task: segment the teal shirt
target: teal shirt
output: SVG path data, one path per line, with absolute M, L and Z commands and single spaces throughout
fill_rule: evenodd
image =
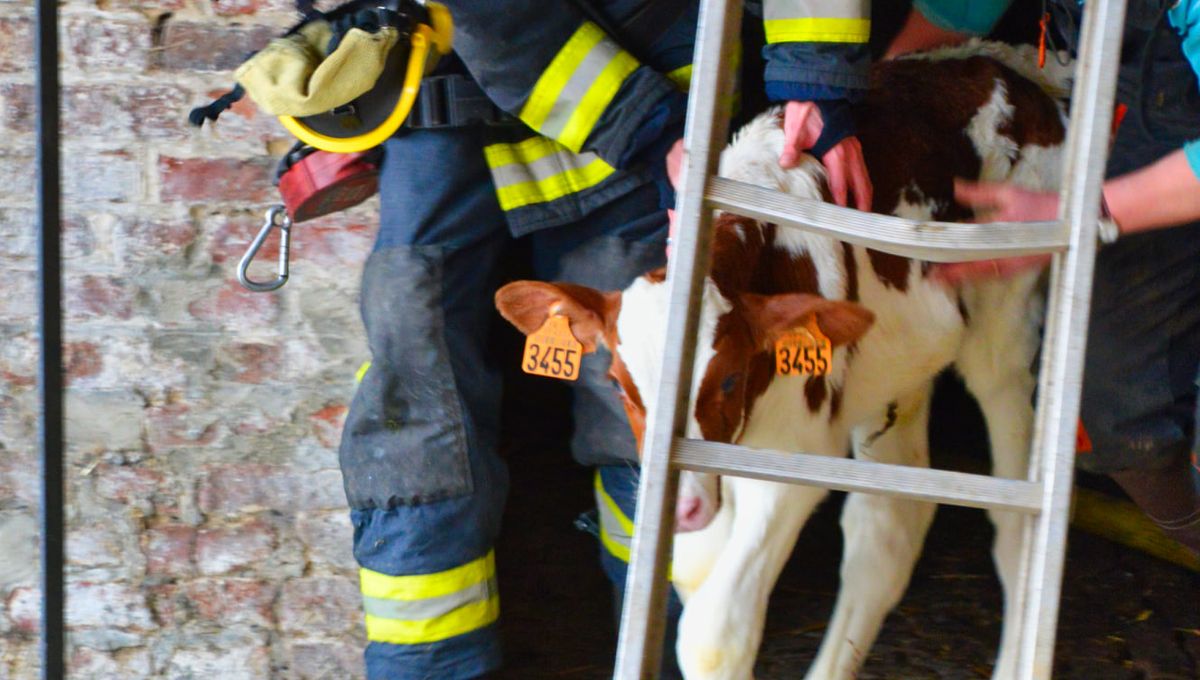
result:
M 1011 0 L 914 0 L 914 7 L 931 23 L 942 29 L 979 36 L 988 34 L 1011 4 Z M 1200 77 L 1200 0 L 1179 0 L 1177 4 L 1168 10 L 1168 20 L 1180 37 L 1182 49 L 1194 72 Z M 1190 167 L 1195 175 L 1200 179 L 1200 139 L 1186 143 L 1183 148 Z
M 1180 0 L 1176 5 L 1168 10 L 1168 20 L 1180 36 L 1182 49 L 1194 72 L 1200 75 L 1200 0 Z M 1184 145 L 1184 153 L 1193 172 L 1200 179 L 1200 140 L 1194 140 Z
M 980 36 L 990 33 L 1010 5 L 1012 0 L 914 0 L 914 7 L 931 23 L 940 28 L 957 32 Z

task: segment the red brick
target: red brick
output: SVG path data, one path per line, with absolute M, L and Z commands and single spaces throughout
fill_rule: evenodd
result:
M 261 343 L 233 343 L 219 348 L 217 355 L 217 378 L 236 382 L 258 384 L 278 377 L 282 361 L 282 350 L 280 346 Z
M 344 268 L 350 271 L 357 271 L 365 260 L 371 249 L 375 234 L 374 222 L 369 224 L 362 221 L 341 221 L 335 216 L 326 216 L 296 227 L 292 256 L 296 261 L 306 261 L 332 268 Z
M 119 532 L 130 528 L 117 525 L 114 523 L 101 526 L 73 526 L 68 534 L 65 552 L 68 561 L 72 566 L 87 567 L 107 567 L 118 566 L 123 563 L 123 537 Z
M 255 567 L 270 556 L 276 544 L 276 532 L 270 524 L 258 519 L 251 519 L 232 526 L 204 529 L 197 532 L 196 549 L 196 562 L 201 574 L 216 575 L 239 572 Z
M 274 625 L 273 603 L 276 595 L 276 585 L 270 581 L 242 578 L 226 578 L 222 579 L 200 579 L 186 583 L 182 589 L 190 608 L 200 619 L 222 624 L 243 623 L 268 627 Z
M 135 270 L 166 265 L 176 269 L 183 265 L 188 247 L 196 241 L 198 229 L 188 218 L 162 220 L 144 219 L 126 219 L 119 221 L 115 231 L 113 259 L 124 267 Z
M 104 498 L 127 504 L 150 501 L 155 493 L 161 488 L 164 482 L 163 473 L 138 464 L 124 465 L 113 465 L 103 464 L 94 468 L 90 476 L 93 477 L 97 494 Z
M 0 458 L 0 503 L 6 504 L 14 502 L 29 507 L 38 507 L 40 502 L 41 486 L 38 463 L 34 455 L 33 443 L 36 435 L 32 430 L 27 436 L 16 440 L 16 442 L 26 441 L 28 448 L 23 451 L 19 444 L 17 448 L 4 451 Z M 0 413 L 13 412 L 15 399 L 7 395 L 0 394 Z
M 278 28 L 268 26 L 242 27 L 170 21 L 165 25 L 160 61 L 161 68 L 168 70 L 191 71 L 222 71 L 233 70 L 243 62 L 247 55 L 260 49 L 282 32 Z
M 269 643 L 265 640 L 258 643 L 247 641 L 232 647 L 220 644 L 194 647 L 173 647 L 165 669 L 160 677 L 169 678 L 209 678 L 223 680 L 261 680 L 272 676 Z
M 219 264 L 239 262 L 249 245 L 257 235 L 265 221 L 263 216 L 243 215 L 226 217 L 216 229 L 211 239 L 210 252 L 213 262 Z M 262 246 L 256 256 L 256 263 L 261 263 L 263 271 L 258 275 L 261 279 L 275 274 L 280 243 L 280 231 L 274 229 L 272 234 Z M 257 267 L 252 272 L 252 277 L 259 271 Z
M 331 569 L 343 571 L 347 573 L 353 572 L 357 566 L 352 553 L 352 543 L 353 529 L 347 513 L 343 511 L 332 511 L 315 513 L 303 512 L 295 518 L 296 533 L 307 548 L 307 559 L 314 565 L 324 565 Z
M 360 644 L 347 642 L 304 641 L 290 643 L 287 650 L 289 663 L 290 677 L 296 680 L 325 680 L 329 678 L 338 678 L 344 680 L 361 679 L 364 673 L 362 659 L 362 648 Z
M 264 0 L 212 0 L 212 6 L 215 13 L 219 16 L 253 15 L 261 11 L 268 3 Z
M 269 433 L 277 434 L 280 429 L 288 426 L 291 422 L 291 416 L 287 413 L 266 413 L 260 410 L 232 416 L 227 422 L 234 434 L 240 436 L 259 435 Z
M 142 198 L 142 160 L 132 153 L 125 151 L 98 152 L 79 149 L 67 149 L 64 154 L 63 167 L 63 194 L 67 204 L 86 202 L 105 202 L 135 203 Z
M 153 625 L 145 594 L 139 587 L 128 583 L 104 583 L 80 582 L 68 584 L 66 596 L 67 610 L 66 614 L 67 620 L 72 627 L 91 627 L 148 629 Z
M 309 416 L 314 433 L 323 446 L 327 448 L 335 448 L 339 445 L 342 428 L 348 408 L 343 404 L 329 404 Z
M 19 83 L 2 83 L 0 87 L 0 129 L 16 132 L 32 132 L 34 128 L 33 116 L 35 107 L 33 86 Z M 2 22 L 0 22 L 0 30 L 2 30 Z
M 197 503 L 202 512 L 212 515 L 218 514 L 231 515 L 266 509 L 294 513 L 298 507 L 310 512 L 325 509 L 343 509 L 345 504 L 340 472 L 336 470 L 299 471 L 280 466 L 245 463 L 208 468 L 199 485 Z
M 68 678 L 146 678 L 152 676 L 152 665 L 149 650 L 143 647 L 124 648 L 111 650 L 101 650 L 78 646 L 70 654 L 68 666 Z
M 20 208 L 7 208 L 0 208 L 0 259 L 27 260 L 32 260 L 36 257 L 37 239 L 37 215 L 33 210 Z M 0 97 L 3 97 L 2 87 L 0 89 Z M 4 102 L 0 102 L 1 108 Z
M 157 169 L 161 179 L 161 194 L 164 201 L 206 202 L 210 201 L 241 202 L 253 204 L 263 204 L 274 199 L 276 191 L 271 184 L 272 160 L 267 158 L 243 159 L 221 159 L 160 157 Z
M 149 406 L 146 413 L 147 442 L 152 450 L 183 447 L 206 446 L 214 442 L 218 433 L 220 417 L 212 413 L 210 409 L 202 409 L 194 414 L 187 404 L 180 402 Z
M 170 524 L 150 528 L 145 532 L 143 541 L 148 576 L 161 576 L 183 577 L 194 573 L 193 557 L 196 539 L 196 531 L 194 527 L 180 524 Z
M 12 17 L 0 18 L 0 73 L 26 72 L 31 66 L 31 60 L 33 52 L 33 24 L 29 19 Z
M 182 593 L 182 586 L 174 581 L 147 586 L 145 588 L 155 620 L 163 627 L 171 627 L 178 626 L 187 622 L 191 614 Z M 180 574 L 179 577 L 187 576 L 191 574 Z
M 62 244 L 62 255 L 64 259 L 72 259 L 86 257 L 94 253 L 96 249 L 96 238 L 86 217 L 80 214 L 72 214 L 64 218 L 61 224 Z
M 284 584 L 279 598 L 278 615 L 281 628 L 285 631 L 313 633 L 346 634 L 362 625 L 361 596 L 358 585 L 353 579 L 341 577 L 310 577 L 289 580 Z
M 77 380 L 97 375 L 101 372 L 103 365 L 103 360 L 98 347 L 95 343 L 87 342 L 71 342 L 65 344 L 63 362 L 67 383 L 70 384 Z
M 11 320 L 23 323 L 29 323 L 36 318 L 37 312 L 36 302 L 37 298 L 36 277 L 36 271 L 20 271 L 0 266 L 0 291 L 4 291 L 0 298 L 0 320 Z
M 131 317 L 134 303 L 135 291 L 122 280 L 97 276 L 85 276 L 66 280 L 64 309 L 68 319 L 79 320 L 97 318 L 113 318 L 125 320 Z
M 187 113 L 194 102 L 188 92 L 176 86 L 161 85 L 124 84 L 120 85 L 83 85 L 67 88 L 63 93 L 64 116 L 64 133 L 66 137 L 94 138 L 97 130 L 102 128 L 107 136 L 119 136 L 125 139 L 177 139 L 188 132 Z
M 8 597 L 7 604 L 8 616 L 15 629 L 21 632 L 32 634 L 39 630 L 41 618 L 41 592 L 39 588 L 31 587 L 19 587 L 12 590 Z
M 85 70 L 101 70 L 107 73 L 120 70 L 143 71 L 149 66 L 152 42 L 152 23 L 147 20 L 132 22 L 115 20 L 107 16 L 102 22 L 89 17 L 66 21 L 66 55 L 72 60 L 75 67 Z
M 0 149 L 0 168 L 4 168 L 4 181 L 0 183 L 0 202 L 22 204 L 32 204 L 36 188 L 36 162 L 32 154 L 32 146 L 28 150 L 14 149 Z
M 172 11 L 189 8 L 192 4 L 192 0 L 103 0 L 103 7 L 109 11 L 130 10 L 142 12 L 150 16 L 156 16 L 161 19 L 170 18 Z M 97 5 L 102 4 L 97 1 Z
M 279 301 L 276 295 L 248 291 L 235 281 L 230 281 L 225 286 L 202 298 L 193 301 L 188 307 L 189 313 L 196 318 L 205 321 L 223 322 L 240 326 L 263 327 L 274 321 L 279 313 Z M 232 266 L 228 276 L 233 277 Z

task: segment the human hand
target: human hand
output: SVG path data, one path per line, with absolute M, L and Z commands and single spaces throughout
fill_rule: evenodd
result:
M 856 209 L 867 211 L 871 209 L 873 189 L 866 166 L 859 140 L 853 136 L 847 136 L 837 142 L 820 158 L 826 168 L 830 190 L 835 203 L 847 207 L 850 195 L 854 196 Z M 779 160 L 780 166 L 786 169 L 795 167 L 800 163 L 801 153 L 815 147 L 825 127 L 820 110 L 814 102 L 794 102 L 787 102 L 784 112 L 784 146 Z
M 1011 222 L 1052 220 L 1056 218 L 1058 211 L 1058 194 L 1053 192 L 1042 192 L 1029 190 L 1005 183 L 971 182 L 959 179 L 955 183 L 955 198 L 961 204 L 974 209 L 976 222 L 1002 221 Z M 1026 256 L 935 265 L 932 274 L 933 278 L 948 285 L 957 285 L 971 281 L 1004 278 L 1032 269 L 1044 267 L 1051 259 L 1049 255 Z
M 682 165 L 685 155 L 682 137 L 672 145 L 667 154 L 665 161 L 668 178 L 672 186 L 678 190 L 682 169 Z M 666 254 L 669 259 L 671 248 L 671 244 L 675 234 L 678 221 L 676 211 L 672 208 L 668 208 L 667 212 L 669 223 L 669 228 L 666 249 Z

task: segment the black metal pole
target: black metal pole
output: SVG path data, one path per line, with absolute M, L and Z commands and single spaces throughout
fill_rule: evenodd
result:
M 41 498 L 42 621 L 41 634 L 42 677 L 47 680 L 58 680 L 64 677 L 64 548 L 63 390 L 60 234 L 61 215 L 59 137 L 58 18 L 57 0 L 39 0 L 37 7 L 36 57 L 37 73 L 38 198 L 40 229 L 38 260 L 39 271 L 40 345 L 39 395 L 41 402 L 40 442 L 42 491 Z

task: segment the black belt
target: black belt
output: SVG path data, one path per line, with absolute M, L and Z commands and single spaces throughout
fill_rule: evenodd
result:
M 496 106 L 477 83 L 469 77 L 461 74 L 449 74 L 423 77 L 417 99 L 404 124 L 405 129 L 444 129 L 466 127 L 477 125 L 520 125 L 520 120 Z

